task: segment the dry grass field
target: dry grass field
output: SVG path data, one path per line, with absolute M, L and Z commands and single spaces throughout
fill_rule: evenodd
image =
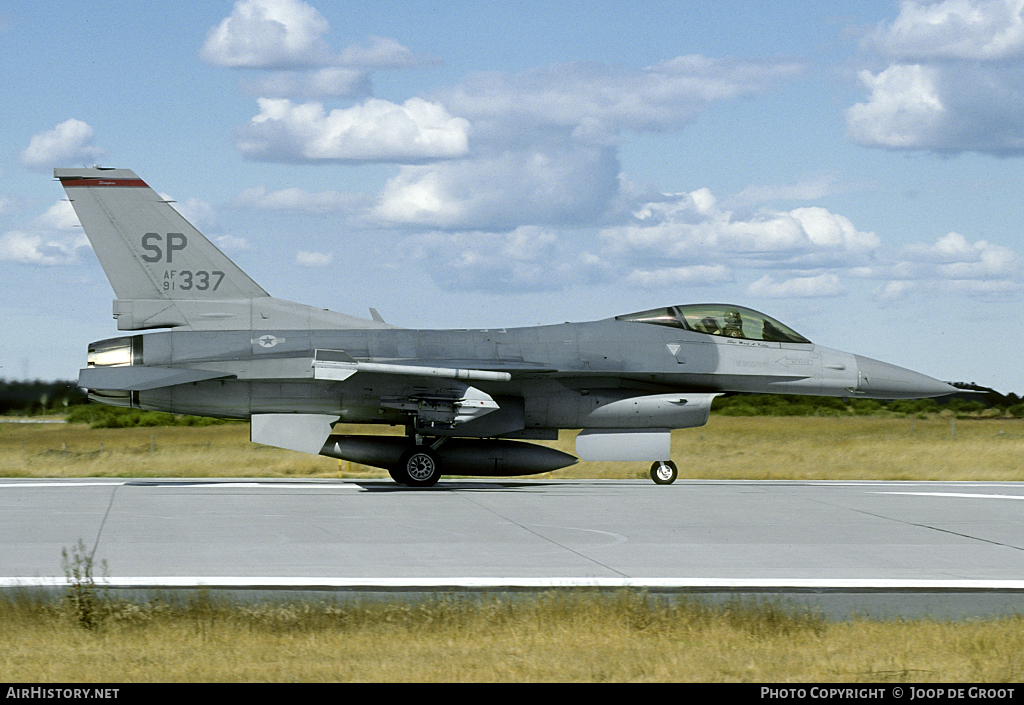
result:
M 773 604 L 660 604 L 634 593 L 613 595 L 545 595 L 533 601 L 476 603 L 444 601 L 346 606 L 291 604 L 268 606 L 101 602 L 95 628 L 84 628 L 67 604 L 38 603 L 28 598 L 0 600 L 0 673 L 7 682 L 432 681 L 1016 682 L 1024 678 L 1024 617 L 961 623 L 922 621 L 831 621 Z M 1011 419 L 841 417 L 835 418 L 713 416 L 707 427 L 673 432 L 673 453 L 683 478 L 740 479 L 855 479 L 1024 481 L 1024 421 Z M 387 477 L 382 470 L 250 444 L 247 425 L 92 430 L 81 425 L 0 423 L 0 477 Z M 542 477 L 587 478 L 647 478 L 647 463 L 585 463 Z M 564 434 L 554 446 L 572 452 L 573 434 Z M 373 430 L 337 428 L 340 433 L 367 433 Z M 400 429 L 380 428 L 377 433 L 401 433 Z
M 448 682 L 868 682 L 1019 682 L 1024 675 L 1024 618 L 960 624 L 929 622 L 828 622 L 812 614 L 765 604 L 736 602 L 713 608 L 697 602 L 671 605 L 651 602 L 642 595 L 624 593 L 611 595 L 545 595 L 533 600 L 469 602 L 441 599 L 421 604 L 393 603 L 352 606 L 289 604 L 231 607 L 198 602 L 186 606 L 113 604 L 94 629 L 83 629 L 66 609 L 23 601 L 0 602 L 0 671 L 7 682 L 323 682 L 327 681 Z
M 1024 481 L 1024 419 L 957 419 L 937 415 L 926 419 L 887 417 L 741 417 L 713 416 L 706 427 L 673 431 L 673 457 L 679 465 L 680 478 L 711 479 L 963 480 L 976 481 Z M 320 477 L 385 478 L 385 470 L 253 444 L 248 441 L 248 425 L 243 423 L 202 427 L 164 427 L 121 429 L 89 429 L 86 425 L 4 423 L 0 419 L 0 477 Z M 582 463 L 542 477 L 565 478 L 647 478 L 649 463 Z M 336 432 L 356 434 L 375 433 L 401 435 L 401 428 L 338 425 Z M 572 453 L 574 433 L 563 432 L 560 441 L 547 444 Z

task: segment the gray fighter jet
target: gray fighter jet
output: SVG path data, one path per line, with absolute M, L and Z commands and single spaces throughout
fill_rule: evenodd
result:
M 371 320 L 272 298 L 131 170 L 96 168 L 55 170 L 115 292 L 113 311 L 119 331 L 170 330 L 101 340 L 88 346 L 88 367 L 80 371 L 79 382 L 93 400 L 112 405 L 251 421 L 251 441 L 386 468 L 397 482 L 414 487 L 432 486 L 444 474 L 507 476 L 547 472 L 578 462 L 575 456 L 523 440 L 555 440 L 560 429 L 580 429 L 575 450 L 584 460 L 653 461 L 651 476 L 659 485 L 674 482 L 678 470 L 670 458 L 670 429 L 705 425 L 713 397 L 729 391 L 891 399 L 936 397 L 956 392 L 957 388 L 910 370 L 814 344 L 774 318 L 741 306 L 717 304 L 668 306 L 591 322 L 532 327 L 471 330 L 408 330 L 389 325 L 371 308 Z M 335 423 L 402 425 L 406 436 L 331 435 Z

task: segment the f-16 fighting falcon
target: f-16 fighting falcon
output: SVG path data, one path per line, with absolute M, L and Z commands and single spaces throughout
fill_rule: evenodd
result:
M 410 330 L 386 324 L 374 309 L 371 320 L 273 298 L 131 170 L 98 168 L 55 170 L 115 292 L 113 311 L 119 331 L 169 330 L 111 338 L 88 345 L 88 368 L 80 370 L 79 383 L 94 401 L 120 406 L 251 421 L 251 441 L 386 468 L 396 482 L 413 487 L 433 486 L 442 475 L 513 476 L 552 471 L 578 462 L 575 456 L 524 440 L 557 440 L 559 429 L 580 429 L 574 450 L 587 461 L 652 461 L 651 478 L 660 485 L 674 482 L 679 471 L 670 457 L 670 430 L 705 425 L 714 396 L 729 392 L 771 393 L 890 399 L 935 397 L 955 393 L 957 388 L 907 369 L 814 344 L 776 319 L 748 308 L 722 304 L 671 305 L 596 321 L 531 327 L 472 330 Z M 331 435 L 336 423 L 402 425 L 405 436 Z

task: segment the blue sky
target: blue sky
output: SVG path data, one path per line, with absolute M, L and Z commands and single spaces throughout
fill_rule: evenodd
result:
M 1024 241 L 1020 238 L 1024 155 L 1024 0 L 841 3 L 815 2 L 358 2 L 244 0 L 234 3 L 38 2 L 0 11 L 0 277 L 3 283 L 0 378 L 75 379 L 89 341 L 118 335 L 111 313 L 112 292 L 52 174 L 52 168 L 97 164 L 136 170 L 274 296 L 360 315 L 373 305 L 392 324 L 424 328 L 516 326 L 597 319 L 667 304 L 727 301 L 763 310 L 819 343 L 912 368 L 944 380 L 972 382 L 1024 394 L 1024 369 L 1016 350 L 1024 335 Z

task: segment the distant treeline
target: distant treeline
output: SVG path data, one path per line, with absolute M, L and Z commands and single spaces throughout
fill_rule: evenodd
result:
M 67 423 L 82 423 L 89 424 L 90 428 L 124 428 L 166 426 L 204 426 L 228 423 L 233 421 L 215 418 L 184 415 L 179 415 L 163 412 L 125 408 L 93 403 L 73 407 L 69 410 L 66 417 Z
M 86 394 L 72 381 L 45 382 L 40 380 L 19 382 L 0 379 L 0 415 L 41 415 L 65 412 L 69 406 L 86 403 Z
M 712 406 L 712 411 L 723 415 L 740 416 L 840 416 L 897 414 L 902 415 L 923 415 L 950 412 L 959 417 L 996 416 L 1024 417 L 1024 401 L 1015 394 L 1003 395 L 993 390 L 970 384 L 955 384 L 965 392 L 936 399 L 902 400 L 885 401 L 885 400 L 787 395 L 732 394 L 716 398 Z

